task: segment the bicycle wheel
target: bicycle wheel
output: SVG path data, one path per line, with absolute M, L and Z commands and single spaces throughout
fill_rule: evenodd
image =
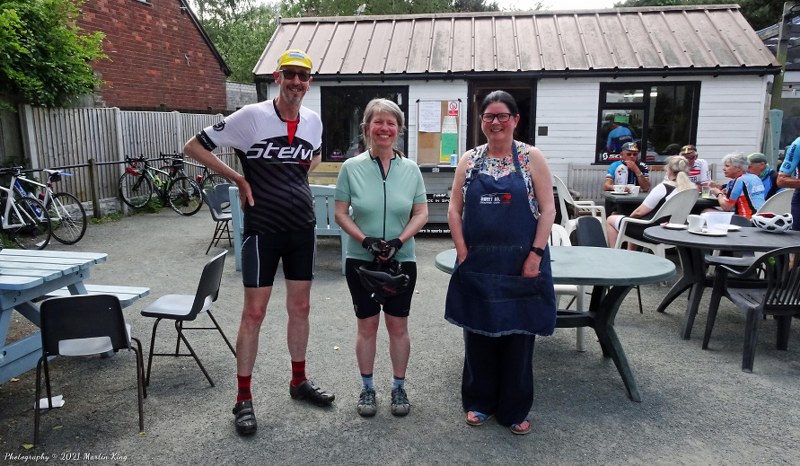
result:
M 26 197 L 19 199 L 14 202 L 14 206 L 9 213 L 9 224 L 12 225 L 8 230 L 11 240 L 21 248 L 26 249 L 44 249 L 50 241 L 51 235 L 51 228 L 49 216 L 43 204 L 35 199 Z
M 151 183 L 146 177 L 139 173 L 132 173 L 126 170 L 119 179 L 119 196 L 124 203 L 132 208 L 137 209 L 144 207 L 149 202 L 153 195 L 153 187 Z
M 202 181 L 201 187 L 204 189 L 214 189 L 215 186 L 221 184 L 234 184 L 230 180 L 223 176 L 219 174 L 213 173 L 215 174 L 210 174 L 205 178 Z
M 200 186 L 194 181 L 184 176 L 173 179 L 170 183 L 167 189 L 169 205 L 178 213 L 185 216 L 189 216 L 198 212 L 203 204 Z
M 85 209 L 79 200 L 71 194 L 64 192 L 56 193 L 48 200 L 47 208 L 51 221 L 52 234 L 55 239 L 61 243 L 69 245 L 77 243 L 84 236 L 87 226 L 87 217 Z

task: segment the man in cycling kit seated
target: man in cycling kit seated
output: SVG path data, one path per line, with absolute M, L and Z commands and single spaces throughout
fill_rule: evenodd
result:
M 784 160 L 780 168 L 777 179 L 777 185 L 781 188 L 794 188 L 795 190 L 791 202 L 791 212 L 793 219 L 792 230 L 800 231 L 800 173 L 798 173 L 798 167 L 800 164 L 800 137 L 798 137 L 789 147 L 786 151 Z

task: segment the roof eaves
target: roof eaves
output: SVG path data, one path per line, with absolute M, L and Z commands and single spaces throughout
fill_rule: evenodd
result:
M 681 77 L 724 76 L 735 75 L 740 76 L 751 75 L 775 75 L 781 72 L 781 67 L 771 66 L 735 67 L 688 68 L 640 69 L 624 69 L 616 68 L 594 69 L 502 71 L 477 72 L 473 71 L 453 72 L 387 74 L 381 73 L 368 73 L 324 75 L 314 76 L 315 82 L 333 82 L 366 81 L 378 80 L 382 81 L 457 80 L 507 78 L 513 75 L 514 79 L 573 78 L 604 78 L 661 77 L 668 76 Z

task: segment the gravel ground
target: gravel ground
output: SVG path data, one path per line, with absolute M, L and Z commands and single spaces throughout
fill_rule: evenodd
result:
M 532 413 L 533 435 L 519 437 L 493 422 L 477 428 L 465 425 L 459 397 L 462 353 L 461 331 L 442 319 L 448 276 L 433 267 L 434 254 L 452 245 L 446 236 L 427 236 L 418 240 L 419 278 L 409 326 L 413 345 L 407 388 L 413 411 L 407 418 L 394 418 L 389 412 L 390 369 L 385 331 L 380 329 L 375 373 L 380 412 L 372 419 L 361 419 L 355 411 L 360 385 L 354 353 L 355 320 L 344 279 L 340 272 L 338 239 L 321 239 L 318 254 L 317 275 L 312 291 L 312 326 L 308 354 L 309 376 L 321 386 L 337 394 L 337 402 L 326 410 L 291 400 L 287 392 L 290 370 L 285 338 L 285 288 L 277 280 L 264 327 L 253 384 L 259 431 L 253 438 L 239 438 L 234 431 L 231 411 L 236 391 L 234 358 L 215 332 L 196 332 L 188 335 L 217 385 L 212 388 L 190 358 L 156 358 L 145 407 L 145 433 L 137 433 L 135 383 L 132 354 L 122 353 L 111 359 L 60 358 L 52 363 L 54 394 L 63 394 L 67 404 L 42 416 L 42 445 L 29 450 L 24 447 L 32 441 L 34 370 L 0 386 L 0 462 L 7 464 L 40 461 L 79 464 L 368 464 L 475 464 L 482 463 L 613 464 L 798 464 L 800 352 L 798 323 L 794 326 L 788 352 L 774 349 L 775 322 L 763 321 L 753 374 L 740 371 L 743 318 L 728 301 L 722 304 L 709 351 L 700 348 L 706 313 L 699 314 L 691 341 L 678 338 L 683 302 L 680 298 L 663 315 L 653 310 L 668 289 L 663 286 L 641 287 L 646 311 L 639 315 L 634 293 L 627 298 L 615 322 L 642 396 L 641 404 L 629 401 L 614 363 L 603 357 L 593 335 L 587 337 L 587 352 L 575 351 L 574 330 L 559 330 L 554 336 L 537 339 L 535 362 L 536 396 Z M 158 214 L 136 215 L 114 222 L 89 226 L 86 237 L 78 244 L 53 248 L 108 252 L 108 262 L 94 267 L 90 283 L 149 286 L 152 293 L 125 310 L 127 317 L 148 352 L 151 321 L 138 312 L 163 293 L 193 293 L 214 226 L 206 210 L 188 219 L 166 210 Z M 230 338 L 236 338 L 243 292 L 230 252 L 215 315 Z M 16 314 L 11 330 L 16 337 L 33 330 Z M 169 345 L 175 335 L 169 324 L 161 326 L 159 345 Z

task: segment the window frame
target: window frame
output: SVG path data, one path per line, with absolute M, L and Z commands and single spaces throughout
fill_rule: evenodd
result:
M 645 141 L 650 140 L 650 120 L 652 103 L 651 91 L 655 88 L 684 86 L 693 90 L 691 120 L 689 127 L 689 138 L 681 144 L 696 144 L 701 86 L 701 81 L 634 81 L 632 82 L 601 82 L 599 89 L 599 98 L 596 133 L 596 141 L 599 141 L 603 127 L 603 112 L 611 110 L 633 110 L 642 112 L 642 128 L 638 139 Z M 642 90 L 642 102 L 607 102 L 608 93 L 615 90 L 632 90 L 630 89 Z M 620 159 L 612 155 L 610 158 L 605 150 L 600 151 L 596 145 L 594 159 L 594 164 L 606 165 Z M 652 165 L 663 165 L 664 161 L 646 162 Z M 641 147 L 642 154 L 647 152 L 647 147 Z M 642 156 L 642 161 L 646 160 Z
M 323 125 L 323 138 L 321 147 L 322 153 L 322 162 L 341 163 L 346 159 L 348 148 L 344 148 L 345 153 L 338 155 L 343 158 L 332 158 L 334 148 L 328 147 L 330 143 L 329 136 L 326 132 L 335 126 L 326 123 L 330 120 L 341 120 L 345 118 L 342 107 L 331 104 L 331 94 L 336 93 L 342 93 L 351 90 L 358 90 L 364 93 L 374 90 L 374 95 L 358 106 L 363 117 L 363 111 L 367 103 L 373 98 L 391 93 L 398 95 L 402 101 L 398 104 L 405 117 L 405 124 L 400 137 L 403 145 L 398 149 L 408 156 L 409 136 L 408 132 L 409 116 L 409 85 L 320 85 L 320 108 Z

